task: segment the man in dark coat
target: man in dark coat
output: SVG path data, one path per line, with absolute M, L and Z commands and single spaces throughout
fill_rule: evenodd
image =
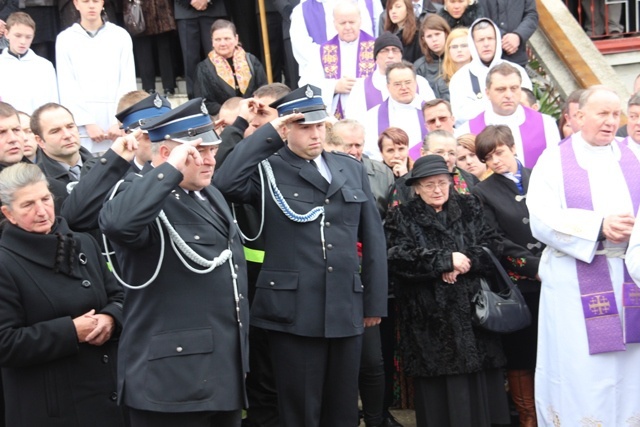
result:
M 363 165 L 347 155 L 323 152 L 326 112 L 319 89 L 308 85 L 292 92 L 270 105 L 278 108 L 279 117 L 237 145 L 215 176 L 214 184 L 233 202 L 259 204 L 264 193 L 265 257 L 252 306 L 252 324 L 268 330 L 277 387 L 281 427 L 357 426 L 357 383 L 363 330 L 367 326 L 375 326 L 386 313 L 387 282 L 386 259 L 381 223 Z M 363 244 L 362 269 L 355 249 L 358 240 Z M 265 188 L 260 183 L 259 163 L 264 168 Z
M 36 141 L 42 150 L 42 155 L 38 156 L 37 163 L 47 178 L 56 180 L 67 186 L 71 183 L 79 181 L 81 169 L 84 162 L 92 158 L 91 152 L 81 146 L 79 132 L 72 113 L 65 107 L 55 103 L 47 103 L 35 110 L 31 117 L 31 128 L 35 136 Z
M 535 0 L 478 0 L 484 11 L 484 15 L 492 20 L 499 27 L 502 46 L 502 58 L 524 67 L 528 64 L 528 56 L 526 50 L 526 43 L 538 27 L 538 14 Z
M 279 427 L 279 421 L 277 396 L 266 329 L 250 326 L 250 371 L 246 379 L 246 384 L 249 407 L 246 412 L 246 417 L 243 421 L 243 427 Z M 281 83 L 273 83 L 258 88 L 253 97 L 240 101 L 238 116 L 233 123 L 225 128 L 220 135 L 222 141 L 216 154 L 216 165 L 219 169 L 228 155 L 244 137 L 245 133 L 252 133 L 257 129 L 278 117 L 277 110 L 268 105 L 291 92 L 289 87 Z M 247 239 L 243 243 L 246 260 L 249 291 L 249 302 L 251 303 L 256 290 L 256 283 L 264 258 L 264 236 L 258 236 L 262 217 L 261 213 L 249 204 L 234 204 L 235 218 L 241 231 L 252 240 Z
M 113 245 L 124 281 L 138 288 L 128 288 L 125 295 L 124 328 L 120 343 L 118 374 L 120 402 L 130 408 L 132 426 L 238 427 L 241 420 L 241 408 L 246 407 L 244 377 L 248 369 L 248 315 L 246 265 L 239 236 L 224 198 L 210 183 L 215 163 L 214 155 L 219 142 L 209 115 L 202 111 L 202 99 L 195 99 L 144 125 L 153 144 L 153 157 L 143 176 L 130 174 L 113 198 L 105 203 L 99 218 L 100 227 Z

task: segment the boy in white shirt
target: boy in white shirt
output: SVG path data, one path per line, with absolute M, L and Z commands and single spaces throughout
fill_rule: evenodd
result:
M 36 30 L 35 22 L 29 15 L 23 12 L 14 12 L 7 18 L 5 36 L 9 43 L 9 47 L 4 48 L 0 57 L 0 68 L 2 72 L 2 79 L 0 79 L 0 98 L 5 102 L 9 103 L 18 110 L 24 111 L 29 114 L 41 105 L 50 102 L 59 102 L 56 75 L 52 63 L 36 54 L 30 49 Z

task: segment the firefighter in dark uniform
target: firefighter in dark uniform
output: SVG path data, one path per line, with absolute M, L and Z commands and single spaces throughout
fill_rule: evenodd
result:
M 242 246 L 229 209 L 223 197 L 210 183 L 215 164 L 214 156 L 219 142 L 209 115 L 201 110 L 202 99 L 195 99 L 145 124 L 142 130 L 147 130 L 152 143 L 152 162 L 143 175 L 131 174 L 118 188 L 114 197 L 106 202 L 99 216 L 100 228 L 113 245 L 123 281 L 138 288 L 125 290 L 124 326 L 119 349 L 121 360 L 118 367 L 119 400 L 130 409 L 132 427 L 212 427 L 239 427 L 241 420 L 241 409 L 246 406 L 244 379 L 248 366 L 248 316 L 246 268 Z
M 240 203 L 255 203 L 259 209 L 264 196 L 264 221 L 265 259 L 256 284 L 257 289 L 251 308 L 252 324 L 268 330 L 277 388 L 281 426 L 286 427 L 357 426 L 357 383 L 363 331 L 365 327 L 377 324 L 386 313 L 387 279 L 385 242 L 380 219 L 369 185 L 366 171 L 361 163 L 347 155 L 324 152 L 322 148 L 325 135 L 324 121 L 327 115 L 319 89 L 309 85 L 294 91 L 271 104 L 280 116 L 237 145 L 214 178 L 214 184 L 230 200 Z M 359 240 L 363 246 L 361 270 L 356 245 Z

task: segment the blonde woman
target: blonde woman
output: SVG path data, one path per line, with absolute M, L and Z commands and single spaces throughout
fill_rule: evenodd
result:
M 445 43 L 445 51 L 443 63 L 443 79 L 448 85 L 454 73 L 464 65 L 471 62 L 471 55 L 468 44 L 468 36 L 469 32 L 467 28 L 455 28 L 449 35 Z

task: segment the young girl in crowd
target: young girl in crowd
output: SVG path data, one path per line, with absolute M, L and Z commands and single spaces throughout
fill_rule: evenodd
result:
M 417 21 L 413 12 L 412 0 L 388 0 L 384 14 L 384 30 L 389 31 L 398 36 L 402 42 L 403 46 L 403 59 L 413 63 L 421 56 Z

